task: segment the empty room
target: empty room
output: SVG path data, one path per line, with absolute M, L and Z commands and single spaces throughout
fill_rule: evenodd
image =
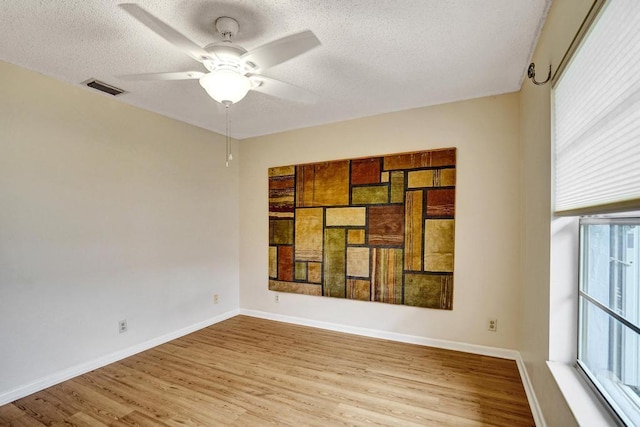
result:
M 0 426 L 340 426 L 640 426 L 640 24 L 640 2 L 633 0 L 406 0 L 368 1 L 310 0 L 80 1 L 0 0 Z

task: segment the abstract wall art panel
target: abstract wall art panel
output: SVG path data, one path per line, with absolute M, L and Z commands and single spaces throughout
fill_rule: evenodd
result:
M 451 310 L 453 306 L 453 288 L 455 212 L 456 148 L 443 149 L 356 159 L 269 168 L 269 290 L 286 292 Z

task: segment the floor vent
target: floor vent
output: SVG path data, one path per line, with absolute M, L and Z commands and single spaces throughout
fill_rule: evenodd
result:
M 93 79 L 89 79 L 89 80 L 82 82 L 87 86 L 105 93 L 115 96 L 125 93 L 126 91 L 97 80 Z

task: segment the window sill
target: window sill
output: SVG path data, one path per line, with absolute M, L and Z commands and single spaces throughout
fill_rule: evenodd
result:
M 574 367 L 565 363 L 547 361 L 547 364 L 568 405 L 578 424 L 585 427 L 592 426 L 596 427 L 609 426 L 618 426 L 610 414 Z

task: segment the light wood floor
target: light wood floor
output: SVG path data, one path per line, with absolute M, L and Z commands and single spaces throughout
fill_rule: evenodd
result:
M 422 426 L 533 426 L 534 423 L 514 361 L 362 337 L 241 316 L 236 317 L 0 407 L 0 425 L 31 426 L 51 425 L 120 426 L 166 425 L 171 426 L 236 426 L 273 425 L 308 426 L 361 425 Z

